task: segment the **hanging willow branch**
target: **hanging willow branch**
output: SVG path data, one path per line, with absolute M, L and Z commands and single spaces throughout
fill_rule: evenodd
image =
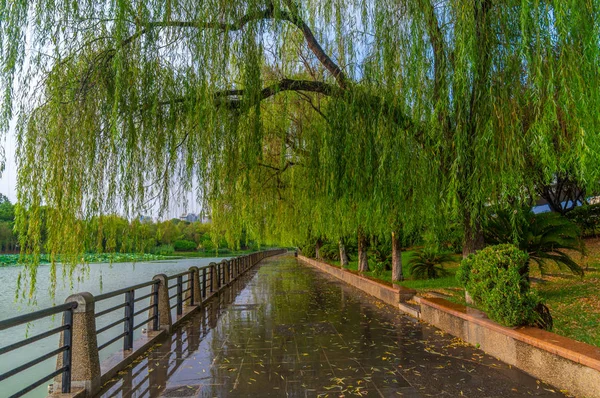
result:
M 233 247 L 244 237 L 293 245 L 306 238 L 343 238 L 361 232 L 388 236 L 400 226 L 407 231 L 442 230 L 450 223 L 461 226 L 469 244 L 476 243 L 486 205 L 526 202 L 538 184 L 568 172 L 592 193 L 600 180 L 600 72 L 600 0 L 545 1 L 453 0 L 351 0 L 226 0 L 147 2 L 135 0 L 82 2 L 40 1 L 0 2 L 0 86 L 2 90 L 0 128 L 4 133 L 16 119 L 19 211 L 16 225 L 24 254 L 71 254 L 72 266 L 85 246 L 80 237 L 89 221 L 102 214 L 120 214 L 131 219 L 153 209 L 168 211 L 173 192 L 194 190 L 218 227 L 213 233 L 226 237 Z M 34 259 L 22 281 L 32 295 L 36 276 Z

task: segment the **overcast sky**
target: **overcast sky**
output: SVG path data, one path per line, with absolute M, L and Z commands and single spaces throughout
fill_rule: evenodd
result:
M 15 138 L 13 129 L 11 129 L 5 140 L 2 144 L 5 150 L 6 160 L 5 170 L 0 179 L 0 192 L 6 196 L 14 203 L 16 200 L 16 176 L 15 151 Z

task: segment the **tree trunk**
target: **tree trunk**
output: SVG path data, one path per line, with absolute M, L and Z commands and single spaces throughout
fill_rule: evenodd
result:
M 320 238 L 318 239 L 317 240 L 315 246 L 315 258 L 317 259 L 321 259 L 320 253 L 320 249 L 322 246 L 322 242 Z
M 466 215 L 464 219 L 464 229 L 463 252 L 463 258 L 466 258 L 470 254 L 474 253 L 484 247 L 484 240 L 483 231 L 480 222 L 476 221 L 472 226 L 471 222 L 470 215 Z M 475 304 L 473 299 L 470 295 L 468 291 L 465 290 L 465 300 L 467 304 Z
M 404 279 L 403 275 L 401 251 L 401 243 L 398 238 L 396 232 L 392 232 L 392 281 L 403 281 Z
M 472 226 L 470 215 L 466 215 L 464 218 L 464 225 L 463 254 L 463 258 L 465 258 L 470 254 L 474 253 L 480 249 L 484 248 L 484 238 L 483 231 L 481 225 L 479 221 L 476 221 Z
M 340 262 L 341 268 L 345 268 L 347 267 L 349 262 L 348 259 L 345 246 L 342 240 L 340 238 L 339 242 L 340 260 Z
M 360 228 L 358 234 L 358 272 L 364 272 L 369 271 L 368 261 L 367 256 L 367 248 L 368 244 L 367 242 L 367 238 L 364 234 Z

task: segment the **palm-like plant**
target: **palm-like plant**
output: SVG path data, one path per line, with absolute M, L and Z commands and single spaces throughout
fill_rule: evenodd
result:
M 444 263 L 453 262 L 452 254 L 440 252 L 437 248 L 428 247 L 416 252 L 409 260 L 407 265 L 413 278 L 418 279 L 433 279 L 448 275 L 448 271 L 443 266 Z
M 554 262 L 559 268 L 566 269 L 577 275 L 583 275 L 583 269 L 564 250 L 570 250 L 583 253 L 584 247 L 580 237 L 579 227 L 558 213 L 549 213 L 535 214 L 530 211 L 514 214 L 503 211 L 499 211 L 490 217 L 485 229 L 485 239 L 487 244 L 511 243 L 517 245 L 519 249 L 528 253 L 530 258 L 528 266 L 533 262 L 537 264 L 541 273 L 545 273 L 547 264 Z

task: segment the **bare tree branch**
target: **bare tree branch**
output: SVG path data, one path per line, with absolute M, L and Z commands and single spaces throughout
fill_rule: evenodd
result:
M 231 110 L 239 110 L 246 106 L 256 105 L 256 103 L 273 96 L 280 92 L 287 91 L 300 91 L 320 93 L 328 96 L 341 95 L 342 91 L 337 87 L 327 83 L 315 81 L 286 79 L 283 79 L 278 82 L 262 89 L 259 96 L 252 101 L 245 98 L 247 91 L 243 89 L 235 89 L 218 91 L 214 94 L 215 106 L 223 106 Z M 181 97 L 175 99 L 159 102 L 159 105 L 166 105 L 186 102 L 191 99 L 188 97 Z
M 143 28 L 131 36 L 121 42 L 121 46 L 126 46 L 151 30 L 160 27 L 192 28 L 199 29 L 217 29 L 225 32 L 242 30 L 250 21 L 264 20 L 268 19 L 275 20 L 283 20 L 291 23 L 301 30 L 309 47 L 313 53 L 321 63 L 333 76 L 336 80 L 339 86 L 343 89 L 347 88 L 348 84 L 348 80 L 345 74 L 341 69 L 325 52 L 309 27 L 301 18 L 295 5 L 289 5 L 293 12 L 288 12 L 281 10 L 275 11 L 272 5 L 265 9 L 248 13 L 235 22 L 231 23 L 196 21 L 159 21 L 146 23 Z

